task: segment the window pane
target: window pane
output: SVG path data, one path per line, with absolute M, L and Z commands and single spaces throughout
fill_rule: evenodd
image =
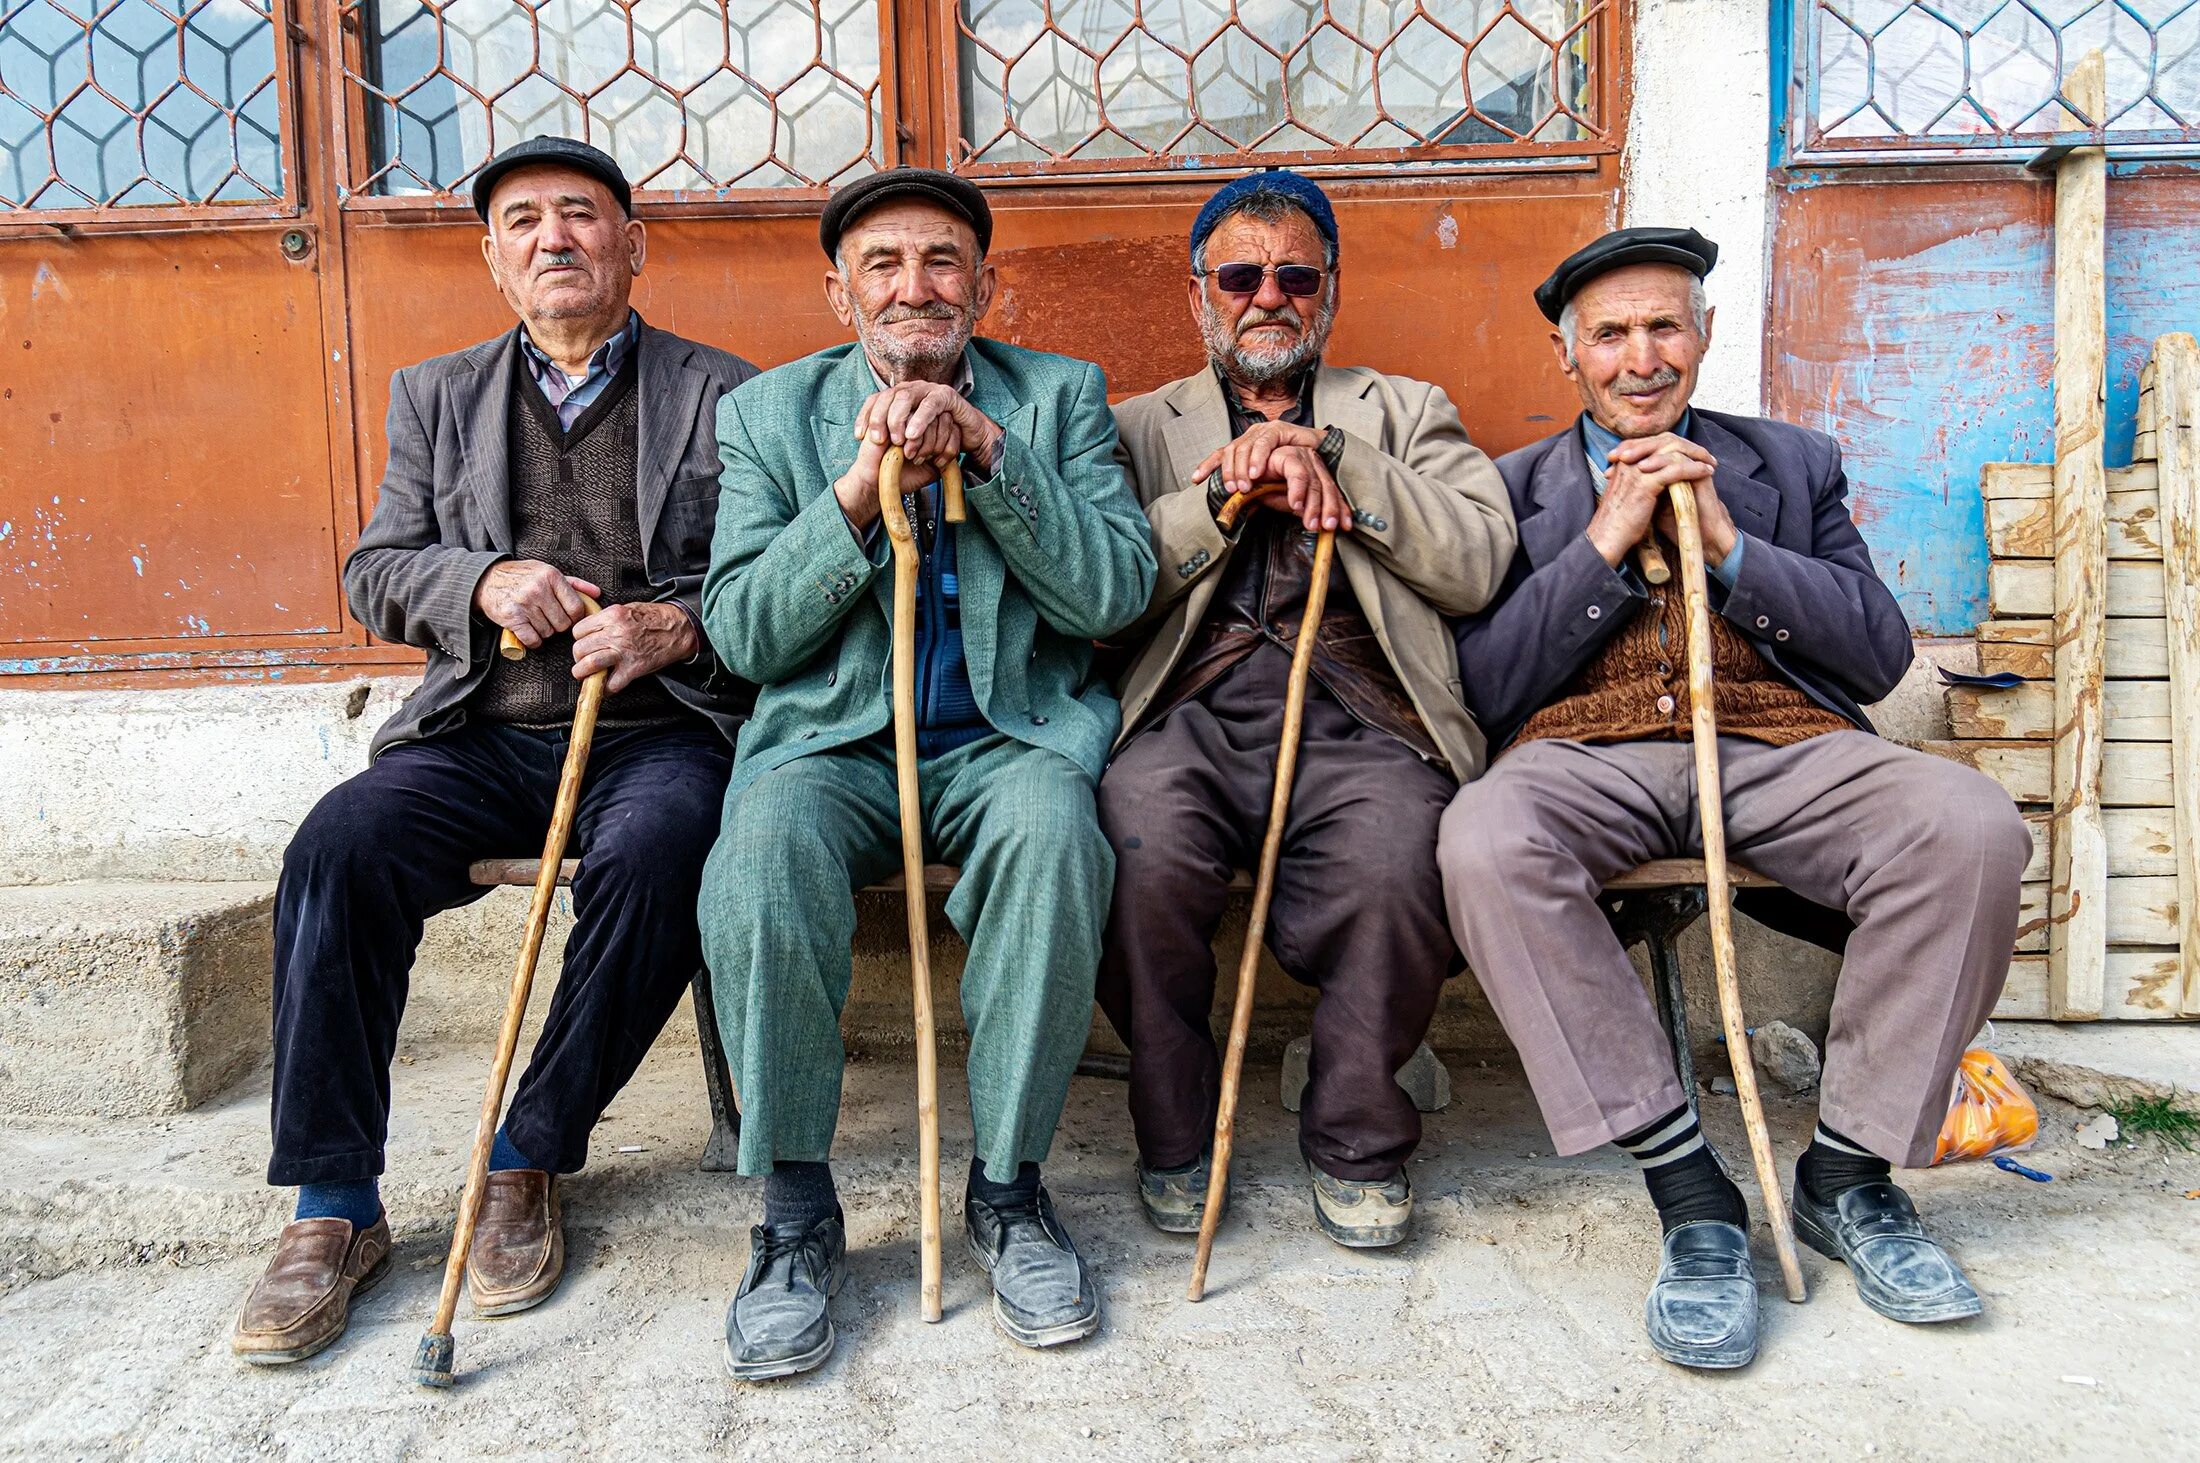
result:
M 366 76 L 354 79 L 366 94 L 373 172 L 362 186 L 385 195 L 453 191 L 495 152 L 530 137 L 554 133 L 584 138 L 614 155 L 637 186 L 663 190 L 811 186 L 846 180 L 880 165 L 883 130 L 876 0 L 470 0 L 384 0 L 364 11 L 371 19 Z
M 977 164 L 1166 157 L 1226 164 L 1242 154 L 1580 141 L 1600 135 L 1593 109 L 1594 4 L 1580 0 L 1240 0 L 977 0 L 963 0 L 962 19 L 963 136 Z
M 2025 138 L 2073 127 L 2058 100 L 2070 68 L 2091 49 L 2103 51 L 2107 94 L 2106 118 L 2111 137 L 2162 139 L 2200 137 L 2200 9 L 2189 0 L 2034 0 L 2027 4 L 1993 0 L 1812 0 L 1810 46 L 1798 49 L 1816 69 L 1805 115 L 1812 142 L 1914 142 L 1929 146 L 2020 146 Z
M 273 28 L 268 5 L 251 0 L 108 0 L 102 7 L 89 0 L 0 0 L 0 208 L 51 208 L 281 201 L 283 186 Z

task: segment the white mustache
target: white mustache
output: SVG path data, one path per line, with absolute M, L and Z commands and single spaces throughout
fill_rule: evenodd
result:
M 1622 394 L 1644 393 L 1661 390 L 1678 383 L 1680 376 L 1676 368 L 1666 367 L 1647 377 L 1623 375 L 1615 379 L 1613 390 Z

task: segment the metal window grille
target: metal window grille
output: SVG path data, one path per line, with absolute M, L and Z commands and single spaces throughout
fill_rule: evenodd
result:
M 1862 160 L 1880 154 L 1912 159 L 1922 152 L 1965 158 L 2007 149 L 2036 151 L 2051 137 L 2076 136 L 2117 145 L 2200 144 L 2200 0 L 1796 0 L 1792 143 L 1801 159 Z M 2077 61 L 2096 47 L 2104 54 L 2107 98 L 2104 116 L 2088 118 L 2061 93 Z
M 960 134 L 951 163 L 972 176 L 1234 168 L 1289 161 L 1309 165 L 1589 155 L 1613 150 L 1606 94 L 1611 7 L 1607 0 L 965 0 L 958 6 Z
M 826 187 L 885 165 L 885 129 L 878 0 L 345 0 L 346 25 L 364 33 L 358 69 L 346 68 L 345 83 L 358 99 L 367 135 L 354 194 L 411 195 L 452 193 L 495 152 L 531 136 L 554 133 L 584 138 L 616 156 L 638 189 L 724 194 L 735 190 Z
M 0 209 L 75 210 L 288 202 L 282 144 L 281 94 L 274 0 L 0 0 Z

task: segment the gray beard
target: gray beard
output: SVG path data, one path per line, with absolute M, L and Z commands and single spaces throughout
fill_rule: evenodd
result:
M 1201 334 L 1209 359 L 1233 380 L 1253 384 L 1266 384 L 1294 377 L 1321 359 L 1334 322 L 1335 301 L 1333 292 L 1327 295 L 1313 322 L 1290 347 L 1279 350 L 1253 350 L 1240 345 L 1231 324 L 1211 301 L 1202 302 Z
M 890 375 L 903 376 L 916 371 L 944 369 L 961 356 L 974 330 L 974 319 L 967 313 L 958 316 L 951 337 L 938 344 L 912 345 L 896 337 L 859 310 L 856 315 L 859 344 L 873 360 L 889 368 Z

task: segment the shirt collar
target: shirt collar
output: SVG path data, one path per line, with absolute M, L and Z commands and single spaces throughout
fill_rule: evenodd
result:
M 1594 483 L 1600 494 L 1604 485 L 1609 454 L 1623 439 L 1600 424 L 1586 411 L 1580 417 L 1582 445 Z M 1693 424 L 1692 409 L 1686 410 L 1674 429 L 1679 436 L 1689 437 Z
M 591 354 L 580 384 L 615 375 L 637 342 L 641 321 L 637 311 L 630 309 L 625 325 Z M 538 383 L 543 382 L 547 374 L 553 373 L 570 385 L 570 379 L 532 339 L 523 322 L 519 328 L 519 337 L 523 356 Z

